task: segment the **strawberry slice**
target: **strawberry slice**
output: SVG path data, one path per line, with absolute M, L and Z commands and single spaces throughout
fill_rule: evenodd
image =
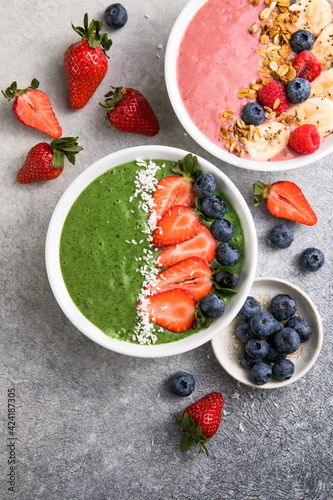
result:
M 194 208 L 196 195 L 194 190 L 193 183 L 187 180 L 182 176 L 168 176 L 161 179 L 157 184 L 153 199 L 153 208 L 149 216 L 155 216 L 157 221 L 174 205 L 180 205 Z
M 176 244 L 193 238 L 199 233 L 200 227 L 200 222 L 198 216 L 194 214 L 192 208 L 175 205 L 168 210 L 158 222 L 155 230 L 152 235 L 152 245 L 156 248 L 160 248 L 164 246 Z
M 212 263 L 215 258 L 217 243 L 210 230 L 205 225 L 201 224 L 199 232 L 194 238 L 174 245 L 169 245 L 162 249 L 156 260 L 156 267 L 161 268 L 165 268 L 175 264 L 186 258 L 195 256 L 204 260 L 208 265 Z
M 192 326 L 195 320 L 195 316 L 196 306 L 195 299 L 188 291 L 178 288 L 170 290 L 146 297 L 146 298 L 138 303 L 138 310 L 144 313 L 147 313 L 150 321 L 154 321 L 156 325 L 174 332 L 179 333 L 186 331 Z
M 38 80 L 33 79 L 30 86 L 25 89 L 18 89 L 15 81 L 3 93 L 8 100 L 13 99 L 12 111 L 16 118 L 22 123 L 30 127 L 37 129 L 51 137 L 58 138 L 62 136 L 62 130 L 55 115 L 48 97 L 45 93 L 38 89 L 39 84 Z
M 266 185 L 258 180 L 254 186 L 255 206 L 259 205 L 266 197 L 267 207 L 272 215 L 301 223 L 311 226 L 317 223 L 317 217 L 309 204 L 300 188 L 295 184 L 289 181 L 282 181 Z
M 210 293 L 212 286 L 212 278 L 211 280 L 212 271 L 202 258 L 194 257 L 189 258 L 185 259 L 174 265 L 169 267 L 157 275 L 153 282 L 148 289 L 150 295 L 177 288 L 181 288 L 187 290 L 192 294 L 196 301 L 202 300 L 202 298 Z

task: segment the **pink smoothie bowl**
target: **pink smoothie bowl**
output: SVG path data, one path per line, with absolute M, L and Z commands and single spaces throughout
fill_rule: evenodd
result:
M 255 228 L 251 213 L 243 197 L 237 188 L 227 176 L 211 163 L 198 156 L 198 164 L 202 171 L 213 174 L 219 187 L 237 212 L 243 230 L 245 247 L 243 268 L 239 282 L 235 289 L 236 293 L 232 298 L 223 315 L 215 320 L 209 327 L 178 341 L 163 344 L 143 345 L 124 341 L 109 337 L 87 319 L 76 306 L 68 292 L 62 275 L 60 257 L 60 242 L 63 226 L 70 208 L 77 198 L 86 187 L 99 176 L 119 165 L 139 159 L 159 159 L 177 161 L 185 156 L 189 152 L 183 150 L 165 146 L 139 146 L 118 151 L 102 158 L 82 172 L 65 191 L 59 201 L 52 215 L 47 233 L 45 249 L 46 268 L 51 289 L 58 304 L 71 323 L 82 333 L 94 342 L 105 348 L 118 353 L 135 357 L 154 358 L 175 355 L 192 350 L 206 343 L 219 333 L 235 318 L 247 297 L 254 281 L 257 262 L 257 240 Z
M 180 122 L 188 134 L 203 148 L 208 152 L 217 158 L 235 166 L 249 170 L 260 171 L 284 171 L 306 166 L 319 160 L 333 152 L 333 134 L 327 136 L 317 151 L 308 155 L 301 155 L 283 160 L 258 161 L 238 156 L 229 152 L 222 143 L 220 145 L 208 138 L 204 134 L 190 116 L 182 98 L 179 86 L 177 70 L 177 64 L 180 46 L 184 35 L 189 25 L 201 7 L 205 5 L 208 0 L 190 0 L 183 9 L 177 19 L 170 33 L 166 49 L 165 64 L 165 75 L 167 91 L 173 108 Z M 198 65 L 197 73 L 191 77 L 199 80 L 205 75 L 200 75 L 200 65 Z M 198 106 L 202 106 L 204 113 L 204 106 L 199 101 Z M 215 77 L 218 78 L 223 78 L 223 74 Z M 210 85 L 206 92 L 209 93 Z M 209 53 L 209 47 L 207 46 L 207 50 Z M 222 108 L 221 112 L 226 111 Z M 200 37 L 200 31 L 197 36 Z

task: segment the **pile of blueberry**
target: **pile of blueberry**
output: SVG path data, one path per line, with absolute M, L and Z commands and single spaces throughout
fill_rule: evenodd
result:
M 300 345 L 311 338 L 312 330 L 309 324 L 301 316 L 295 316 L 297 309 L 296 301 L 287 294 L 278 294 L 270 301 L 270 311 L 262 310 L 259 301 L 250 295 L 246 300 L 239 313 L 242 319 L 238 324 L 236 330 L 236 336 L 246 344 L 240 355 L 240 363 L 246 368 L 251 370 L 251 381 L 257 385 L 264 385 L 273 378 L 279 381 L 287 380 L 292 376 L 295 370 L 294 363 L 286 356 L 297 351 Z
M 216 240 L 220 242 L 217 248 L 216 255 L 216 259 L 222 266 L 226 266 L 232 268 L 232 273 L 225 270 L 218 271 L 214 277 L 218 286 L 222 288 L 233 288 L 238 284 L 239 278 L 239 272 L 233 267 L 240 261 L 240 253 L 238 248 L 233 244 L 229 242 L 234 235 L 235 229 L 232 223 L 224 217 L 227 211 L 227 206 L 224 200 L 218 196 L 213 194 L 216 187 L 216 182 L 213 175 L 207 172 L 200 175 L 196 180 L 194 184 L 194 189 L 201 202 L 201 210 L 204 216 L 210 220 L 213 220 L 210 227 L 210 230 Z M 208 315 L 215 318 L 221 316 L 225 310 L 225 306 L 223 301 L 217 294 L 208 294 L 201 302 L 201 309 Z

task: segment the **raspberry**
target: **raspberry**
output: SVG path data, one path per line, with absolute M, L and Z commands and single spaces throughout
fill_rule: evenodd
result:
M 294 150 L 299 153 L 304 154 L 310 154 L 314 152 L 319 148 L 320 144 L 320 136 L 318 130 L 314 125 L 310 124 L 305 124 L 298 127 L 291 133 L 289 141 L 289 146 Z
M 296 77 L 304 78 L 311 82 L 320 75 L 322 69 L 322 65 L 310 51 L 303 51 L 293 61 L 292 65 L 296 71 Z
M 266 106 L 276 112 L 276 116 L 278 116 L 282 113 L 287 111 L 288 107 L 288 102 L 284 86 L 281 82 L 275 80 L 271 80 L 267 85 L 259 90 L 257 94 L 257 100 L 262 106 Z

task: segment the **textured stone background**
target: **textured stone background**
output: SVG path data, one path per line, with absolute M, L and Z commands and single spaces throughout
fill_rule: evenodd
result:
M 19 87 L 26 87 L 35 76 L 50 97 L 63 128 L 64 135 L 78 135 L 83 146 L 75 167 L 68 164 L 63 174 L 55 181 L 39 185 L 21 186 L 16 182 L 16 174 L 30 148 L 47 137 L 17 122 L 4 98 L 0 99 L 1 115 L 0 185 L 1 189 L 1 261 L 0 436 L 0 498 L 20 500 L 169 500 L 174 499 L 209 500 L 329 500 L 333 499 L 332 422 L 333 397 L 332 390 L 332 236 L 332 156 L 305 168 L 283 173 L 257 173 L 238 169 L 213 158 L 185 134 L 172 109 L 165 89 L 163 64 L 168 34 L 186 0 L 124 1 L 130 17 L 126 28 L 112 35 L 108 75 L 95 96 L 83 110 L 74 113 L 68 106 L 67 86 L 62 64 L 63 52 L 77 39 L 70 23 L 81 25 L 84 12 L 101 19 L 107 4 L 101 0 L 43 1 L 14 0 L 8 5 L 2 4 L 1 29 L 1 90 L 17 79 Z M 183 148 L 211 160 L 234 181 L 250 206 L 258 232 L 259 256 L 257 275 L 274 276 L 289 280 L 304 289 L 316 304 L 324 324 L 324 345 L 316 364 L 304 378 L 289 387 L 272 391 L 256 390 L 236 383 L 218 364 L 209 343 L 194 351 L 164 359 L 129 358 L 109 351 L 93 343 L 72 326 L 58 306 L 48 284 L 44 262 L 44 243 L 49 220 L 58 199 L 77 175 L 97 159 L 121 148 L 152 143 Z M 285 251 L 272 250 L 267 243 L 267 233 L 277 222 L 264 207 L 253 208 L 252 185 L 258 178 L 265 182 L 287 179 L 300 185 L 318 215 L 318 224 L 311 228 L 294 224 L 295 242 Z M 137 87 L 148 97 L 160 121 L 161 132 L 152 139 L 118 133 L 105 122 L 104 113 L 98 105 L 111 84 Z M 183 455 L 180 450 L 181 435 L 174 418 L 182 407 L 214 390 L 221 391 L 225 398 L 224 415 L 219 431 L 210 444 L 210 457 L 198 455 L 194 449 Z M 7 390 L 13 386 L 16 391 L 16 455 L 17 461 L 16 494 L 8 492 Z M 167 380 L 178 369 L 189 370 L 197 379 L 196 391 L 185 401 L 169 393 Z M 309 245 L 319 246 L 326 255 L 326 265 L 316 274 L 303 273 L 296 262 L 300 252 Z

